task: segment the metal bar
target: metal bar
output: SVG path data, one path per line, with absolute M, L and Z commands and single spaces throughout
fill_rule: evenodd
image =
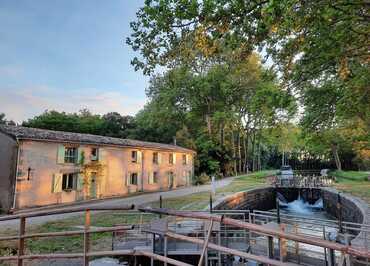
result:
M 20 220 L 19 229 L 18 249 L 18 255 L 17 264 L 18 266 L 22 266 L 23 264 L 23 259 L 21 258 L 24 254 L 24 250 L 25 240 L 23 237 L 23 236 L 25 233 L 26 218 L 24 217 L 23 216 Z
M 204 243 L 202 251 L 198 264 L 198 266 L 201 266 L 203 262 L 204 256 L 207 250 L 208 243 L 212 232 L 213 222 L 213 220 L 211 220 L 210 223 L 208 230 L 207 236 Z
M 249 253 L 244 252 L 229 248 L 217 245 L 212 243 L 207 243 L 208 248 L 216 250 L 225 253 L 230 254 L 251 260 L 257 261 L 260 262 L 267 264 L 278 266 L 296 266 L 296 264 L 277 261 L 277 260 L 270 259 L 264 256 L 260 256 Z M 191 237 L 170 232 L 168 232 L 164 234 L 168 235 L 167 236 L 172 238 L 190 242 L 201 245 L 204 245 L 205 241 L 197 238 Z
M 85 214 L 85 218 L 84 235 L 84 265 L 87 266 L 89 265 L 89 259 L 87 255 L 88 251 L 89 253 L 89 248 L 90 242 L 88 230 L 90 229 L 90 211 L 88 210 L 86 210 Z
M 29 238 L 35 238 L 50 237 L 65 236 L 80 235 L 84 234 L 86 230 L 74 230 L 76 231 L 72 231 L 52 232 L 44 233 L 24 234 L 22 237 L 26 239 Z M 114 227 L 109 227 L 94 229 L 90 229 L 86 231 L 86 232 L 91 233 L 112 232 L 119 231 L 130 230 L 134 228 L 133 226 L 118 226 Z M 0 237 L 0 241 L 9 240 L 19 239 L 19 236 L 11 236 L 7 237 Z
M 140 211 L 154 213 L 162 213 L 162 214 L 199 219 L 212 219 L 215 221 L 220 222 L 242 228 L 248 229 L 261 234 L 265 235 L 269 235 L 286 239 L 300 242 L 302 243 L 324 247 L 340 251 L 345 252 L 351 255 L 370 258 L 370 251 L 363 249 L 355 248 L 341 244 L 332 242 L 315 237 L 308 236 L 304 235 L 294 234 L 283 232 L 279 230 L 270 229 L 260 225 L 247 223 L 245 222 L 230 218 L 218 216 L 219 215 L 211 215 L 207 213 L 199 213 L 187 211 L 179 211 L 167 209 L 147 208 L 140 208 Z
M 98 206 L 89 208 L 85 207 L 72 207 L 54 210 L 46 210 L 31 212 L 22 213 L 13 215 L 11 215 L 0 217 L 0 221 L 3 221 L 17 219 L 24 217 L 27 218 L 39 216 L 43 216 L 59 214 L 70 213 L 79 212 L 83 212 L 87 210 L 94 211 L 103 211 L 118 210 L 116 211 L 125 210 L 132 210 L 134 209 L 134 205 L 131 205 L 127 206 L 117 207 L 111 206 L 113 207 L 105 206 Z
M 148 257 L 153 258 L 160 261 L 169 263 L 170 264 L 177 266 L 192 266 L 192 265 L 176 260 L 169 258 L 156 254 L 147 251 L 137 250 L 135 251 L 135 255 L 142 255 Z

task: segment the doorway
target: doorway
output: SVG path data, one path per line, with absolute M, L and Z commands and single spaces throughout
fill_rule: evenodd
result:
M 171 189 L 174 187 L 174 174 L 171 170 L 169 173 L 168 171 L 168 188 Z

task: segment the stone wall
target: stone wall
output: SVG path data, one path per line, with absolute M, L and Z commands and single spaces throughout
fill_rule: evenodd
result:
M 256 188 L 234 194 L 228 197 L 216 206 L 214 209 L 221 210 L 240 209 L 244 209 L 255 210 L 253 209 L 262 210 L 269 210 L 275 208 L 275 193 L 273 187 L 259 187 L 261 188 Z

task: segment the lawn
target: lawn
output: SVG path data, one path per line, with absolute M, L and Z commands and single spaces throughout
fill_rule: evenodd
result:
M 370 173 L 368 172 L 352 171 L 334 171 L 329 174 L 335 177 L 337 182 L 335 183 L 335 187 L 339 190 L 353 195 L 361 198 L 370 204 L 370 182 L 368 179 Z
M 71 236 L 69 237 L 30 239 L 25 242 L 29 253 L 55 253 L 82 252 L 83 236 Z M 129 214 L 126 212 L 102 212 L 98 213 L 93 213 L 91 217 L 91 225 L 100 227 L 107 226 L 112 226 L 120 224 L 133 224 L 141 222 L 146 222 L 158 216 L 150 214 L 135 213 Z M 220 198 L 237 192 L 256 187 L 266 184 L 266 177 L 273 175 L 277 171 L 262 171 L 246 175 L 238 176 L 227 186 L 217 190 L 216 194 L 216 198 Z M 202 192 L 180 197 L 168 199 L 164 198 L 161 205 L 166 208 L 170 208 L 179 210 L 183 209 L 192 210 L 205 210 L 209 205 L 210 192 Z M 33 226 L 27 229 L 27 233 L 64 231 L 67 230 L 75 230 L 84 224 L 84 217 L 78 216 L 76 217 L 45 223 L 44 225 Z M 112 239 L 112 233 L 96 233 L 92 235 L 92 249 L 95 250 L 103 248 L 108 249 L 111 247 Z M 0 243 L 0 254 L 7 252 L 4 248 L 8 246 L 16 248 L 16 242 Z M 150 204 L 152 207 L 159 207 L 159 200 Z M 16 234 L 16 232 L 7 232 L 7 234 Z

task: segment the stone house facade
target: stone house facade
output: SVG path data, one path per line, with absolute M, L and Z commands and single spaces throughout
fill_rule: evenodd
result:
M 92 199 L 127 195 L 138 192 L 169 190 L 181 186 L 191 185 L 194 172 L 193 164 L 195 152 L 191 150 L 174 145 L 115 138 L 85 134 L 55 131 L 14 126 L 0 126 L 0 179 L 0 208 L 4 211 L 23 208 L 68 203 Z

